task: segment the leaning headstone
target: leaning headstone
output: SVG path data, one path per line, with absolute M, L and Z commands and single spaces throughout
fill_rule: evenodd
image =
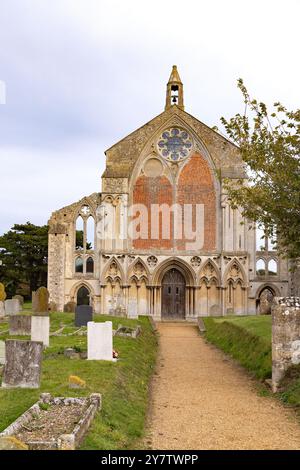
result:
M 284 377 L 287 371 L 292 365 L 296 365 L 300 363 L 300 297 L 289 297 L 285 298 L 281 297 L 275 297 L 272 306 L 272 389 L 274 393 L 279 389 L 280 382 Z
M 75 326 L 81 327 L 82 326 L 87 326 L 87 323 L 93 321 L 93 310 L 91 306 L 85 305 L 81 305 L 76 307 L 75 314 Z
M 9 334 L 12 335 L 30 335 L 31 333 L 31 316 L 29 315 L 11 315 L 9 318 Z
M 18 294 L 14 296 L 11 298 L 19 300 L 21 307 L 22 308 L 23 308 L 24 302 L 24 297 L 22 295 L 18 295 Z
M 44 287 L 40 287 L 34 294 L 33 299 L 33 303 L 32 307 L 33 313 L 39 313 L 37 314 L 44 313 L 48 313 L 49 307 L 49 294 L 48 290 Z
M 135 299 L 129 299 L 128 304 L 128 318 L 135 319 L 139 318 L 138 317 L 137 308 L 137 300 Z
M 87 340 L 88 338 L 88 360 L 106 360 L 113 361 L 113 341 L 112 322 L 108 321 L 100 323 L 93 322 L 89 322 L 88 325 Z
M 44 348 L 49 346 L 50 321 L 49 316 L 41 315 L 43 316 L 33 315 L 31 321 L 31 340 L 34 341 L 42 342 L 44 344 Z
M 0 302 L 4 302 L 6 299 L 6 295 L 5 288 L 4 284 L 0 282 Z
M 19 301 L 16 299 L 7 299 L 9 300 L 5 300 L 5 311 L 6 315 L 15 315 L 19 313 L 21 308 Z
M 41 367 L 43 347 L 43 343 L 39 342 L 18 340 L 6 340 L 5 345 L 5 352 L 6 360 L 2 382 L 2 388 L 39 388 L 40 384 Z
M 5 364 L 5 342 L 0 340 L 0 365 L 1 365 Z
M 4 301 L 0 301 L 0 318 L 5 316 L 5 305 Z
M 64 312 L 67 313 L 75 313 L 76 307 L 77 306 L 76 302 L 69 301 L 69 302 L 64 305 Z

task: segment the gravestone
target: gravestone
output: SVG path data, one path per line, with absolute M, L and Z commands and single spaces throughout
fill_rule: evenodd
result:
M 4 284 L 0 282 L 0 302 L 4 302 L 6 299 L 6 294 Z
M 89 322 L 88 325 L 87 337 L 88 341 L 88 360 L 106 360 L 113 361 L 113 341 L 112 322 L 108 321 L 103 323 Z
M 31 316 L 29 315 L 11 315 L 9 319 L 9 334 L 12 335 L 30 335 L 31 333 Z
M 87 326 L 87 323 L 93 321 L 93 310 L 91 306 L 85 305 L 81 305 L 76 307 L 75 314 L 75 326 L 81 327 L 82 326 Z
M 284 378 L 286 372 L 292 365 L 296 365 L 300 363 L 300 297 L 275 297 L 273 301 L 272 310 L 272 388 L 273 392 L 277 391 L 280 385 L 280 381 Z
M 56 302 L 52 301 L 50 301 L 49 304 L 49 311 L 52 312 L 57 312 L 57 306 Z
M 128 318 L 135 319 L 139 318 L 138 317 L 137 308 L 137 300 L 135 299 L 129 299 L 128 304 Z
M 24 303 L 24 297 L 21 295 L 16 295 L 11 298 L 19 300 L 21 307 L 22 310 Z
M 16 299 L 8 299 L 10 300 L 5 300 L 5 314 L 8 315 L 15 315 L 19 313 L 21 308 L 19 301 Z
M 6 360 L 2 382 L 2 388 L 39 388 L 40 384 L 41 367 L 43 347 L 43 343 L 39 342 L 19 340 L 6 340 L 5 345 L 5 352 Z
M 4 301 L 0 301 L 0 318 L 5 316 L 5 305 Z
M 0 365 L 1 365 L 5 364 L 5 342 L 0 340 Z
M 33 295 L 33 302 L 32 307 L 33 313 L 39 314 L 42 313 L 48 313 L 49 307 L 49 294 L 48 290 L 44 287 L 40 287 Z
M 67 313 L 75 313 L 76 307 L 77 306 L 76 302 L 69 301 L 69 302 L 64 305 L 64 312 Z
M 39 316 L 37 315 L 33 315 L 31 321 L 31 340 L 33 341 L 42 342 L 45 348 L 49 346 L 50 321 L 49 316 L 43 315 Z

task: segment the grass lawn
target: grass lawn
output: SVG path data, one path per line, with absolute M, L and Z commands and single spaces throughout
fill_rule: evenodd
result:
M 206 337 L 208 341 L 214 344 L 225 352 L 229 354 L 248 370 L 253 373 L 257 378 L 262 379 L 270 378 L 272 373 L 271 336 L 271 322 L 272 320 L 270 315 L 259 315 L 261 316 L 227 317 L 211 317 L 203 318 L 206 328 Z M 288 372 L 286 377 L 282 383 L 282 391 L 277 394 L 281 400 L 290 405 L 295 406 L 300 408 L 300 366 L 293 366 Z
M 36 401 L 42 392 L 50 392 L 55 396 L 84 396 L 94 392 L 102 393 L 103 409 L 96 417 L 89 432 L 82 445 L 82 449 L 133 449 L 139 446 L 139 441 L 143 436 L 145 419 L 147 410 L 149 382 L 154 369 L 157 350 L 157 339 L 147 317 L 141 317 L 137 320 L 131 320 L 100 315 L 93 318 L 100 322 L 111 320 L 115 329 L 119 324 L 133 327 L 137 325 L 141 325 L 142 333 L 137 339 L 114 337 L 114 347 L 119 353 L 119 359 L 117 363 L 112 363 L 104 361 L 92 361 L 65 358 L 63 353 L 65 347 L 75 347 L 79 350 L 85 351 L 87 347 L 87 336 L 50 337 L 50 345 L 44 353 L 41 386 L 40 390 L 18 389 L 0 389 L 0 432 Z M 74 326 L 74 314 L 51 313 L 51 332 L 59 329 L 61 324 L 68 325 L 63 333 L 69 333 L 78 329 Z M 68 389 L 68 375 L 76 375 L 86 381 L 88 388 L 81 390 Z M 8 328 L 7 324 L 0 324 L 0 332 Z M 9 337 L 7 333 L 0 336 L 2 340 Z

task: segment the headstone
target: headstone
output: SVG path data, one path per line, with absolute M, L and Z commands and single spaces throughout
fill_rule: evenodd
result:
M 5 342 L 0 340 L 0 365 L 1 365 L 5 364 Z
M 76 307 L 77 306 L 76 302 L 69 301 L 69 302 L 64 305 L 64 312 L 67 313 L 75 313 Z
M 75 326 L 81 327 L 82 326 L 87 326 L 87 323 L 93 321 L 93 310 L 91 306 L 85 305 L 81 305 L 76 307 L 75 314 Z
M 135 319 L 139 318 L 138 317 L 137 308 L 137 300 L 135 299 L 129 299 L 128 304 L 128 318 Z
M 19 301 L 16 299 L 8 299 L 10 300 L 5 300 L 5 311 L 6 315 L 15 315 L 19 313 L 21 308 Z
M 34 341 L 42 342 L 44 344 L 44 348 L 49 346 L 50 321 L 49 316 L 41 315 L 43 316 L 33 315 L 31 321 L 31 340 Z
M 113 345 L 112 322 L 108 321 L 100 323 L 93 322 L 89 322 L 88 325 L 87 340 L 88 338 L 88 360 L 106 360 L 113 361 Z
M 49 294 L 48 290 L 44 287 L 41 287 L 34 293 L 33 298 L 33 302 L 32 309 L 34 313 L 48 313 L 49 307 Z
M 56 302 L 52 301 L 50 301 L 49 304 L 49 311 L 52 312 L 57 312 L 57 306 Z
M 11 298 L 19 300 L 21 307 L 22 308 L 23 308 L 24 302 L 24 297 L 22 295 L 18 295 L 18 294 L 14 296 Z
M 5 316 L 5 305 L 4 301 L 0 301 L 0 318 Z
M 31 316 L 29 315 L 11 315 L 9 318 L 9 334 L 12 335 L 30 335 L 31 333 Z
M 3 283 L 0 283 L 0 301 L 3 302 L 6 300 L 6 296 L 5 287 Z
M 6 360 L 2 382 L 2 388 L 39 388 L 40 384 L 41 366 L 42 359 L 43 345 L 41 342 L 17 340 L 6 340 L 5 345 L 5 352 Z
M 272 388 L 273 392 L 277 391 L 280 385 L 280 381 L 284 378 L 287 370 L 292 366 L 300 363 L 300 297 L 289 297 L 285 298 L 281 297 L 275 297 L 272 307 Z

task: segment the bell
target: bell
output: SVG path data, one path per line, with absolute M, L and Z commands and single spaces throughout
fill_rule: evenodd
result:
M 172 101 L 175 105 L 177 102 L 177 96 L 173 96 L 172 99 Z

